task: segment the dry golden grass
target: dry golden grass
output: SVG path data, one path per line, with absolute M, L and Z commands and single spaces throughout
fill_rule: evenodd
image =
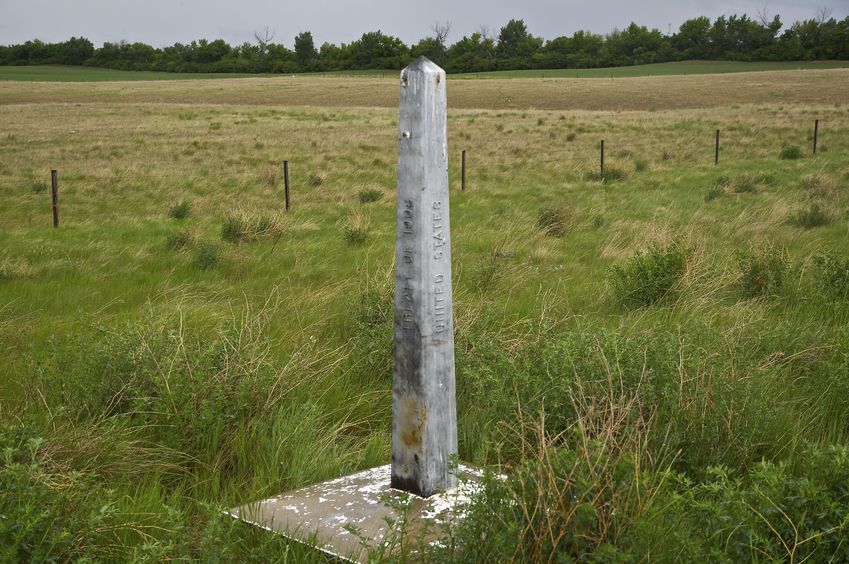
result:
M 449 79 L 449 105 L 455 109 L 632 110 L 653 110 L 720 107 L 735 104 L 769 103 L 804 104 L 846 104 L 849 87 L 849 69 L 774 71 L 709 75 L 574 79 L 570 78 L 493 80 Z M 56 102 L 83 104 L 94 103 L 150 104 L 155 103 L 336 107 L 397 107 L 398 81 L 394 78 L 326 78 L 311 76 L 284 76 L 286 77 L 176 81 L 77 83 L 50 83 L 0 82 L 0 104 L 26 104 Z

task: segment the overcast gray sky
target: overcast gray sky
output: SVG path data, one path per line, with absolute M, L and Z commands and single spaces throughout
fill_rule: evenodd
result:
M 264 0 L 0 0 L 0 44 L 13 44 L 36 38 L 49 42 L 61 41 L 73 36 L 86 36 L 99 47 L 104 41 L 142 41 L 159 47 L 201 38 L 222 39 L 233 45 L 253 40 L 254 31 L 269 28 L 275 32 L 274 42 L 292 47 L 294 36 L 301 31 L 311 30 L 317 47 L 324 42 L 347 43 L 360 37 L 364 32 L 378 30 L 397 36 L 409 44 L 431 34 L 430 28 L 437 21 L 452 23 L 449 44 L 485 26 L 496 36 L 501 26 L 511 18 L 524 19 L 531 33 L 549 39 L 583 29 L 604 33 L 625 26 L 632 21 L 667 32 L 669 23 L 674 31 L 686 19 L 700 15 L 717 17 L 723 14 L 746 13 L 753 17 L 765 7 L 770 15 L 780 14 L 785 24 L 814 17 L 819 7 L 830 8 L 833 17 L 841 19 L 849 15 L 849 0 L 598 0 L 590 1 L 564 0 L 526 0 L 520 3 L 503 0 L 430 0 L 426 2 L 403 0 L 302 0 L 295 2 Z

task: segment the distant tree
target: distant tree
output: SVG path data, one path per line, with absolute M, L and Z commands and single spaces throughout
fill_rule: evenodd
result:
M 521 20 L 510 20 L 500 31 L 496 52 L 499 62 L 499 67 L 503 69 L 519 69 L 532 67 L 544 43 L 542 39 L 531 35 L 528 31 L 525 23 Z
M 379 31 L 364 33 L 361 38 L 348 46 L 349 68 L 354 69 L 399 69 L 403 67 L 409 57 L 409 48 L 398 38 L 386 35 Z
M 266 26 L 262 31 L 254 31 L 254 37 L 257 44 L 260 55 L 264 55 L 267 51 L 269 46 L 275 35 L 275 31 Z
M 423 39 L 411 47 L 410 51 L 413 58 L 424 56 L 436 63 L 444 66 L 447 52 L 446 40 L 451 28 L 450 21 L 443 24 L 436 22 L 431 28 L 435 35 Z
M 315 47 L 312 34 L 308 30 L 300 33 L 295 37 L 294 44 L 294 48 L 295 58 L 302 70 L 311 70 L 318 57 L 318 52 Z
M 81 65 L 93 56 L 95 50 L 93 44 L 88 39 L 81 37 L 79 38 L 73 37 L 67 41 L 57 46 L 57 58 L 56 62 L 66 65 Z
M 518 54 L 520 46 L 525 39 L 529 37 L 529 34 L 526 25 L 523 20 L 512 19 L 500 29 L 497 45 L 497 53 L 500 58 L 509 58 L 514 57 Z
M 479 72 L 492 70 L 496 67 L 495 58 L 496 45 L 493 39 L 486 37 L 480 32 L 475 32 L 470 36 L 466 36 L 447 49 L 445 67 L 447 71 L 456 72 Z
M 340 47 L 325 41 L 320 48 L 318 56 L 318 65 L 319 69 L 327 71 L 340 70 L 343 68 L 344 60 L 344 44 Z
M 678 54 L 678 59 L 704 59 L 710 57 L 711 42 L 710 35 L 711 25 L 709 17 L 702 16 L 687 20 L 681 24 L 678 32 L 672 37 L 671 41 Z

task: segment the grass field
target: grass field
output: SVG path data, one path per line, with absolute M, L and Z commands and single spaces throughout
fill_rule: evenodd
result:
M 458 80 L 448 84 L 460 455 L 463 460 L 508 474 L 508 481 L 489 480 L 465 527 L 450 533 L 429 559 L 483 561 L 562 558 L 660 561 L 843 560 L 849 549 L 849 245 L 849 71 L 840 69 L 587 81 L 570 79 Z M 308 550 L 220 517 L 221 509 L 389 461 L 397 79 L 299 77 L 105 84 L 0 83 L 0 381 L 0 560 L 321 560 Z M 59 170 L 61 228 L 51 228 L 49 169 Z M 293 209 L 282 212 L 281 160 L 290 160 Z M 468 190 L 459 192 L 459 150 L 468 150 Z M 721 164 L 713 165 L 714 130 L 722 129 Z M 599 139 L 607 149 L 605 177 L 597 177 Z M 820 119 L 819 153 L 811 155 L 813 120 Z
M 451 75 L 456 78 L 496 78 L 500 79 L 521 78 L 612 78 L 683 75 L 722 74 L 726 73 L 792 70 L 817 70 L 849 67 L 849 61 L 791 61 L 771 62 L 703 61 L 682 61 L 620 67 L 584 69 L 562 69 L 502 71 Z

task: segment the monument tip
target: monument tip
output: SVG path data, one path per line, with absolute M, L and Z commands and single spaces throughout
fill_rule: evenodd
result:
M 404 72 L 414 71 L 427 72 L 444 72 L 442 68 L 437 65 L 425 56 L 419 56 L 404 69 Z

